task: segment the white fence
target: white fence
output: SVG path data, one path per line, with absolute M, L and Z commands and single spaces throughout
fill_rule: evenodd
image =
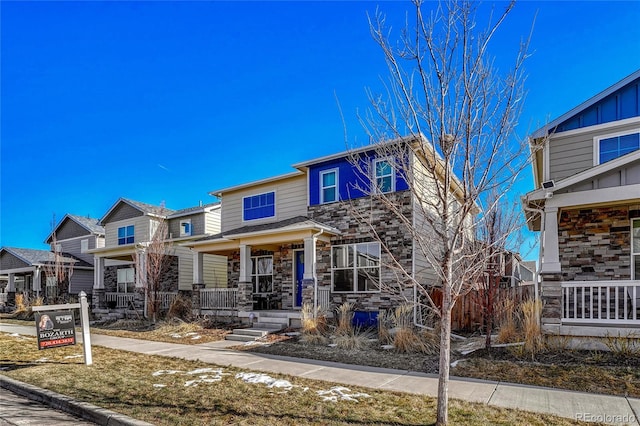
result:
M 209 288 L 200 290 L 200 309 L 237 309 L 237 288 Z
M 619 324 L 627 324 L 640 325 L 640 280 L 633 281 L 578 281 L 561 283 L 562 293 L 562 317 L 563 323 Z
M 327 288 L 318 287 L 317 296 L 318 297 L 317 304 L 320 309 L 329 311 L 331 307 L 330 298 L 330 290 L 331 289 Z
M 115 302 L 115 308 L 124 308 L 128 307 L 130 303 L 134 300 L 134 293 L 117 293 L 107 292 L 105 294 L 107 305 L 108 306 L 114 302 Z

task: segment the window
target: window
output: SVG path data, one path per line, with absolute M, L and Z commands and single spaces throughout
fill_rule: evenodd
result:
M 130 226 L 122 227 L 118 228 L 118 245 L 121 245 L 130 244 L 134 242 L 134 226 L 132 225 L 128 225 Z
M 611 136 L 612 137 L 601 138 L 597 140 L 598 157 L 598 164 L 604 163 L 627 154 L 640 149 L 640 133 L 634 133 L 630 134 L 626 134 Z
M 640 218 L 632 220 L 632 248 L 631 252 L 632 258 L 632 270 L 633 274 L 632 279 L 636 280 L 640 280 Z
M 87 239 L 82 239 L 81 242 L 81 253 L 84 253 L 88 251 L 89 244 L 89 240 Z
M 328 203 L 337 201 L 337 192 L 338 170 L 334 169 L 320 172 L 320 203 Z
M 180 220 L 180 236 L 190 236 L 192 232 L 191 225 L 191 221 L 190 219 Z
M 117 293 L 130 293 L 134 291 L 135 283 L 134 272 L 134 268 L 123 268 L 117 270 Z
M 341 245 L 332 247 L 332 283 L 334 292 L 376 292 L 380 291 L 380 243 L 360 243 L 358 244 Z
M 375 173 L 376 187 L 379 192 L 384 193 L 392 192 L 395 190 L 394 186 L 393 171 L 393 167 L 389 160 L 376 160 L 374 165 Z
M 269 192 L 253 196 L 245 197 L 243 199 L 243 220 L 247 221 L 275 216 L 275 192 Z
M 259 294 L 272 293 L 273 291 L 273 256 L 260 256 L 258 257 L 252 257 L 252 274 L 253 290 L 254 294 L 259 293 Z

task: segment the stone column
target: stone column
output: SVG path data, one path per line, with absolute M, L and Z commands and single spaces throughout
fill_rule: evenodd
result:
M 106 309 L 106 297 L 104 283 L 104 272 L 105 258 L 102 257 L 94 256 L 94 279 L 92 295 L 92 301 L 91 301 L 93 309 Z
M 191 296 L 192 304 L 192 309 L 194 314 L 199 314 L 201 311 L 201 295 L 200 291 L 205 288 L 205 283 L 194 283 L 192 286 L 192 292 Z M 195 264 L 194 267 L 195 270 Z
M 253 285 L 251 277 L 252 270 L 251 251 L 251 246 L 245 245 L 239 245 L 240 259 L 240 267 L 238 287 L 237 302 L 238 310 L 246 312 L 253 310 Z
M 562 274 L 546 274 L 541 274 L 542 279 L 540 291 L 542 304 L 542 331 L 546 334 L 559 334 L 560 330 L 562 313 L 562 292 L 561 283 L 563 280 Z
M 36 267 L 33 274 L 32 289 L 35 293 L 37 298 L 40 296 L 41 286 L 41 271 L 40 267 Z

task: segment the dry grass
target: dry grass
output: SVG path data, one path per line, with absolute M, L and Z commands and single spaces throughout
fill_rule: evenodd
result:
M 499 310 L 501 314 L 500 317 L 500 326 L 497 339 L 497 343 L 511 343 L 516 342 L 520 339 L 516 322 L 517 308 L 514 300 L 510 298 L 506 298 L 500 303 Z
M 172 343 L 191 344 L 198 344 L 223 340 L 225 335 L 231 332 L 225 329 L 212 329 L 204 328 L 200 323 L 190 323 L 174 318 L 174 319 L 161 322 L 151 326 L 148 322 L 137 320 L 120 320 L 102 328 L 91 328 L 92 333 L 103 334 L 114 336 L 164 342 Z
M 346 302 L 337 307 L 337 314 L 338 322 L 336 332 L 336 334 L 353 334 L 353 326 L 352 322 L 354 314 L 353 310 L 354 304 Z
M 301 340 L 306 343 L 316 345 L 322 345 L 328 343 L 328 339 L 324 334 L 327 328 L 327 317 L 326 313 L 319 306 L 315 311 L 312 304 L 304 303 L 301 312 L 301 321 L 302 325 Z
M 391 320 L 393 327 L 393 344 L 397 352 L 404 353 L 412 353 L 433 354 L 439 351 L 437 331 L 422 330 L 418 331 L 413 323 L 413 305 L 400 305 L 394 311 Z
M 392 310 L 380 310 L 378 317 L 378 339 L 381 345 L 388 345 L 393 343 L 393 336 L 391 330 L 393 327 L 393 319 L 394 315 Z
M 343 331 L 336 333 L 334 341 L 337 347 L 341 349 L 352 350 L 363 350 L 372 345 L 372 341 L 376 341 L 373 337 L 372 333 L 363 330 L 359 328 L 351 328 L 351 331 Z
M 619 332 L 617 335 L 612 335 L 608 334 L 604 339 L 604 343 L 611 352 L 621 357 L 634 357 L 640 355 L 640 336 L 633 333 L 628 337 L 622 337 Z
M 540 323 L 542 304 L 541 300 L 528 300 L 522 304 L 522 310 L 524 319 L 523 323 L 524 345 L 524 350 L 533 355 L 543 350 L 544 348 L 544 340 L 541 332 Z
M 95 347 L 93 355 L 94 365 L 87 367 L 82 364 L 81 347 L 74 346 L 38 351 L 35 337 L 15 337 L 0 333 L 0 360 L 5 375 L 158 425 L 211 425 L 215 424 L 286 425 L 340 425 L 367 424 L 427 425 L 435 423 L 435 399 L 411 394 L 373 390 L 352 386 L 350 391 L 366 393 L 369 397 L 358 398 L 358 402 L 349 401 L 327 402 L 316 393 L 331 388 L 331 383 L 274 374 L 275 378 L 289 380 L 294 387 L 287 391 L 258 384 L 249 384 L 236 377 L 242 370 L 180 359 L 146 355 Z M 515 410 L 511 410 L 452 400 L 450 404 L 450 420 L 452 424 L 478 425 L 495 424 L 526 425 L 565 425 L 576 424 L 573 420 Z M 220 369 L 219 381 L 201 382 L 194 386 L 186 386 L 187 381 L 195 379 L 202 375 L 215 376 L 215 372 L 187 374 L 201 368 Z M 162 370 L 175 370 L 181 373 L 153 375 Z

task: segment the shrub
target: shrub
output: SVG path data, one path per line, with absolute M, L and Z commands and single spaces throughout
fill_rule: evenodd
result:
M 634 357 L 640 354 L 640 337 L 633 333 L 623 338 L 618 331 L 618 335 L 613 335 L 607 334 L 604 340 L 604 343 L 611 352 L 617 356 L 624 358 Z
M 313 304 L 305 303 L 302 308 L 301 314 L 302 330 L 301 341 L 310 344 L 325 344 L 328 342 L 328 338 L 323 334 L 326 332 L 327 324 L 326 313 L 319 305 L 314 311 Z
M 353 332 L 353 326 L 352 322 L 354 314 L 353 310 L 354 304 L 347 302 L 345 302 L 338 307 L 337 310 L 338 323 L 336 333 L 339 334 L 348 334 Z
M 169 308 L 167 315 L 168 319 L 174 318 L 178 318 L 185 321 L 189 321 L 193 319 L 192 303 L 191 299 L 181 296 L 177 296 L 179 297 L 174 298 Z
M 353 327 L 348 331 L 340 331 L 336 333 L 335 341 L 336 347 L 347 350 L 360 350 L 370 346 L 373 336 L 374 335 L 367 331 L 362 331 L 362 329 Z
M 533 356 L 544 349 L 544 342 L 541 331 L 540 325 L 540 321 L 542 304 L 540 300 L 528 300 L 522 304 L 522 310 L 524 318 L 523 326 L 524 340 L 524 350 Z

